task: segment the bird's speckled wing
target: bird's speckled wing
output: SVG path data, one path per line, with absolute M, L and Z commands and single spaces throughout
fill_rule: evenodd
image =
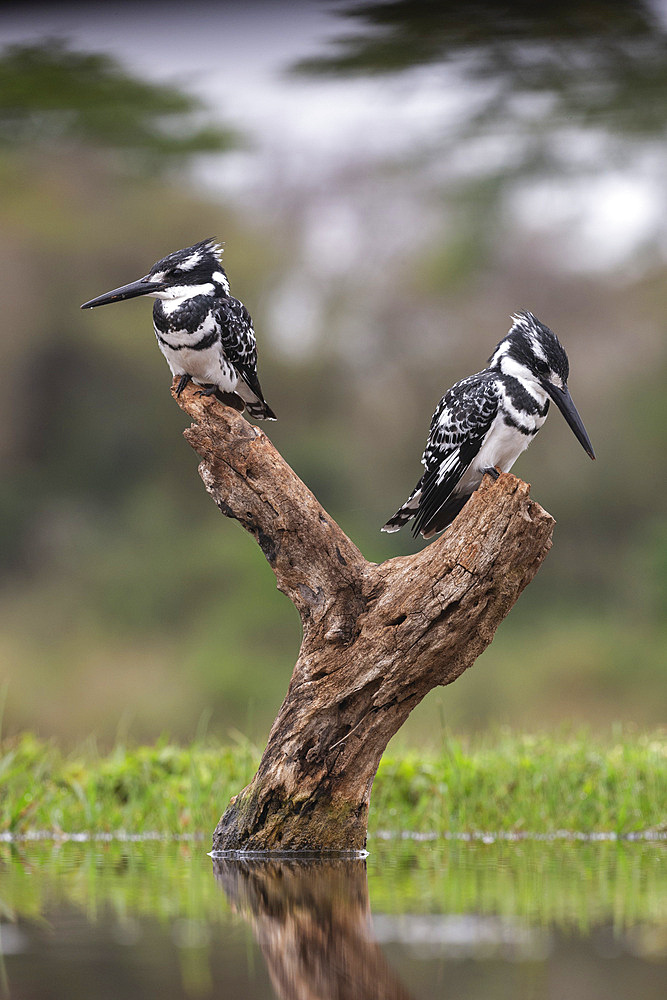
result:
M 464 474 L 478 453 L 498 410 L 498 393 L 493 376 L 487 370 L 471 376 L 457 383 L 445 394 L 435 411 L 422 461 L 426 469 L 421 482 L 421 497 L 413 528 L 415 536 L 419 531 L 429 532 L 447 504 Z M 461 504 L 457 502 L 452 505 L 454 514 L 460 509 Z
M 236 388 L 246 403 L 246 407 L 251 416 L 263 419 L 275 419 L 275 414 L 266 402 L 257 374 L 257 357 L 256 342 L 251 318 L 245 305 L 229 295 L 219 303 L 216 310 L 217 322 L 220 329 L 221 345 L 225 355 L 237 371 L 245 384 L 251 390 L 251 395 Z
M 257 358 L 256 341 L 251 317 L 243 303 L 231 296 L 223 299 L 217 307 L 217 317 L 220 328 L 222 347 L 227 358 L 237 370 L 239 374 L 261 401 L 263 397 L 257 374 Z
M 232 297 L 225 297 L 216 304 L 216 317 L 220 328 L 221 342 L 224 351 L 227 358 L 245 378 L 247 373 L 251 372 L 256 375 L 257 360 L 256 341 L 251 318 L 245 306 L 238 300 Z

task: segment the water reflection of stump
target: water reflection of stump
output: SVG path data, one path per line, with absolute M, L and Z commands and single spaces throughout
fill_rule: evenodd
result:
M 250 923 L 264 956 L 274 988 L 283 1000 L 409 1000 L 409 995 L 388 964 L 372 933 L 365 861 L 336 859 L 318 860 L 244 860 L 215 858 L 214 873 L 234 909 Z

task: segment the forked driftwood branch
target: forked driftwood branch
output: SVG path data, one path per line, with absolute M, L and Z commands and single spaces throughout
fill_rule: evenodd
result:
M 446 533 L 414 555 L 395 558 L 378 565 L 368 562 L 277 452 L 263 431 L 215 399 L 199 396 L 190 385 L 177 402 L 195 420 L 184 436 L 202 459 L 198 472 L 223 514 L 238 520 L 256 539 L 276 576 L 277 584 L 299 610 L 304 631 L 301 647 L 285 700 L 274 723 L 257 772 L 251 783 L 231 800 L 213 835 L 215 851 L 359 850 L 365 847 L 368 809 L 373 780 L 386 745 L 430 688 L 453 682 L 490 643 L 496 629 L 538 569 L 551 544 L 553 518 L 529 497 L 529 485 L 505 473 L 494 483 L 488 476 Z

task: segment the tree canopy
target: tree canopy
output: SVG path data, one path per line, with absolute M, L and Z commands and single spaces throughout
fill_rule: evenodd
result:
M 473 0 L 467 5 L 444 4 L 437 0 L 375 0 L 350 4 L 339 9 L 341 19 L 356 27 L 334 39 L 331 52 L 300 61 L 294 68 L 297 73 L 341 76 L 401 73 L 414 68 L 456 63 L 464 80 L 489 83 L 488 99 L 482 103 L 481 121 L 501 115 L 516 118 L 515 100 L 518 94 L 548 94 L 557 101 L 553 113 L 576 123 L 600 123 L 625 131 L 652 134 L 665 124 L 665 107 L 662 98 L 667 81 L 665 34 L 648 6 L 624 0 L 582 3 L 575 0 L 535 4 L 529 0 L 508 4 L 493 0 Z
M 205 120 L 204 105 L 196 98 L 175 87 L 149 82 L 133 75 L 107 54 L 74 51 L 63 40 L 48 40 L 37 44 L 8 46 L 0 58 L 0 92 L 3 96 L 0 112 L 0 144 L 4 146 L 40 143 L 79 143 L 124 153 L 136 163 L 150 162 L 153 169 L 197 153 L 222 151 L 238 143 L 238 137 L 230 130 Z

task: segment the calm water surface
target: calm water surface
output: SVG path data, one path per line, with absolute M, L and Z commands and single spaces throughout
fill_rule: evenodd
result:
M 667 988 L 667 845 L 663 843 L 416 843 L 400 841 L 371 842 L 368 860 L 315 862 L 211 860 L 203 844 L 119 843 L 24 843 L 0 845 L 0 996 L 4 998 L 158 997 L 313 998 L 558 998 L 664 998 Z

